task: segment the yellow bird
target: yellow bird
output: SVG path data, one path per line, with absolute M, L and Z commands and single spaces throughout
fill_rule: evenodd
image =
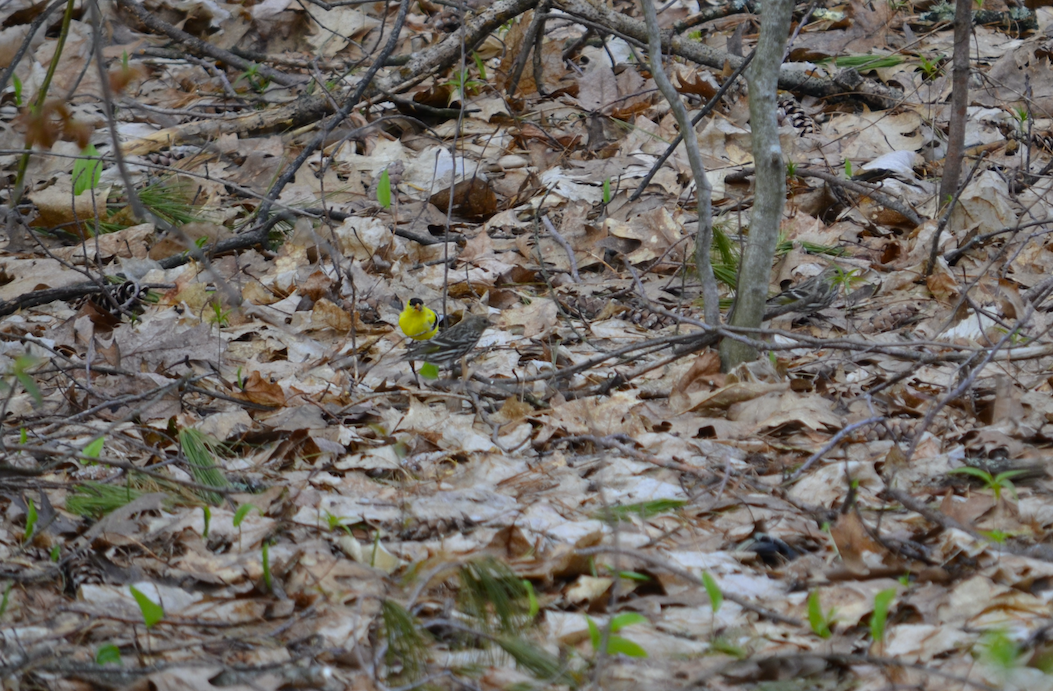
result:
M 411 298 L 399 317 L 399 327 L 407 337 L 417 341 L 423 341 L 428 340 L 435 336 L 438 330 L 439 319 L 433 310 L 425 306 L 420 298 Z

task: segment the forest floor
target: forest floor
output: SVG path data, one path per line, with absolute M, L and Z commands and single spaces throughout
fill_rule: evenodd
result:
M 693 265 L 697 189 L 681 146 L 635 194 L 678 131 L 648 72 L 641 8 L 564 0 L 452 4 L 122 0 L 98 13 L 84 0 L 43 4 L 14 0 L 0 5 L 0 66 L 16 65 L 0 100 L 0 163 L 8 236 L 0 254 L 0 593 L 0 673 L 5 689 L 549 688 L 1053 689 L 1053 475 L 1051 165 L 1053 115 L 1052 14 L 982 4 L 972 34 L 965 185 L 943 220 L 936 199 L 949 120 L 951 32 L 947 7 L 878 0 L 798 7 L 779 111 L 789 190 L 771 292 L 840 266 L 837 300 L 817 315 L 783 315 L 746 334 L 762 357 L 725 374 L 706 334 Z M 675 34 L 668 74 L 695 115 L 756 45 L 760 18 L 745 3 L 700 7 L 678 0 L 658 8 L 661 25 Z M 732 279 L 750 218 L 752 161 L 746 81 L 737 79 L 696 126 L 722 245 L 712 256 L 718 275 Z M 416 376 L 405 360 L 398 315 L 412 296 L 454 321 L 479 313 L 491 321 L 461 375 Z

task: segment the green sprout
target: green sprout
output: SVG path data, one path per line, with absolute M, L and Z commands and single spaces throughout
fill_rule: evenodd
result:
M 1007 491 L 1014 499 L 1019 499 L 1011 479 L 1025 473 L 1023 469 L 1005 471 L 993 476 L 987 471 L 970 466 L 966 466 L 949 470 L 947 474 L 968 475 L 976 478 L 984 483 L 986 487 L 992 491 L 996 503 L 1000 501 L 1003 490 Z
M 829 638 L 832 634 L 830 625 L 834 623 L 836 609 L 832 608 L 828 611 L 824 612 L 821 604 L 818 590 L 813 590 L 809 595 L 807 602 L 809 623 L 813 632 L 819 637 L 824 639 Z
M 716 580 L 707 572 L 703 572 L 702 577 L 703 585 L 709 598 L 711 609 L 714 615 L 719 611 L 723 601 L 723 594 Z
M 642 658 L 648 656 L 647 652 L 639 644 L 616 634 L 621 629 L 634 623 L 646 623 L 647 619 L 643 615 L 633 612 L 627 612 L 612 617 L 609 624 L 610 632 L 604 645 L 602 632 L 599 627 L 590 617 L 586 616 L 591 645 L 597 654 L 622 654 L 629 657 Z
M 164 611 L 162 606 L 154 602 L 143 593 L 133 586 L 129 585 L 129 589 L 132 595 L 139 607 L 145 624 L 147 628 L 151 628 L 164 618 Z
M 892 601 L 898 592 L 894 587 L 881 591 L 875 595 L 872 615 L 870 622 L 870 629 L 872 640 L 875 642 L 883 641 L 886 627 L 889 609 Z
M 38 518 L 38 513 L 32 499 L 27 497 L 26 500 L 27 509 L 26 516 L 26 525 L 23 537 L 22 543 L 27 545 L 34 535 L 34 531 Z
M 392 196 L 390 178 L 387 168 L 382 172 L 378 181 L 377 192 L 377 199 L 380 205 L 385 209 L 390 209 L 392 201 Z

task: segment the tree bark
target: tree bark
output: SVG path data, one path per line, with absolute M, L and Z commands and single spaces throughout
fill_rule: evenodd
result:
M 971 33 L 973 0 L 956 0 L 955 12 L 954 43 L 952 66 L 952 94 L 947 153 L 945 157 L 944 170 L 939 192 L 938 207 L 942 207 L 956 194 L 961 171 L 964 144 L 966 113 L 968 102 L 969 62 L 969 41 Z
M 750 220 L 749 237 L 740 265 L 735 305 L 731 325 L 752 328 L 760 327 L 764 311 L 771 270 L 786 194 L 786 172 L 779 138 L 776 111 L 778 81 L 794 5 L 793 0 L 766 0 L 761 19 L 761 30 L 755 57 L 747 72 L 752 146 L 755 169 L 755 198 Z M 725 338 L 720 347 L 722 371 L 729 371 L 739 364 L 756 359 L 757 353 L 753 347 Z

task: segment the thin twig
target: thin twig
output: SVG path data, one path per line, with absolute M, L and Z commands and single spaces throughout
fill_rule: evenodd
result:
M 832 437 L 828 443 L 806 460 L 804 464 L 785 481 L 783 485 L 788 485 L 794 482 L 816 462 L 827 453 L 834 448 L 846 437 L 860 428 L 868 426 L 884 420 L 886 416 L 874 416 L 858 422 L 851 424 L 844 428 Z
M 576 260 L 573 249 L 570 244 L 556 229 L 547 214 L 540 217 L 548 231 L 555 241 L 560 244 L 567 254 L 570 268 L 570 272 L 572 279 L 575 283 L 580 283 L 581 281 Z

